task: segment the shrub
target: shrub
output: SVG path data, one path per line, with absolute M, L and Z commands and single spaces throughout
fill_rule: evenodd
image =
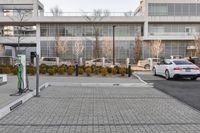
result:
M 81 76 L 84 72 L 83 68 L 79 68 L 78 71 L 78 72 Z
M 85 69 L 85 71 L 88 77 L 89 76 L 90 76 L 92 71 L 93 70 L 89 67 Z
M 13 75 L 17 75 L 17 68 L 13 68 L 12 71 Z
M 117 74 L 117 69 L 116 68 L 112 68 L 112 74 L 115 75 Z
M 117 66 L 115 66 L 113 67 L 117 70 L 117 74 L 120 74 L 119 69 L 121 68 Z
M 66 72 L 64 71 L 65 69 L 63 67 L 59 67 L 57 70 L 57 72 L 61 75 L 62 75 Z
M 42 64 L 41 63 L 40 68 L 46 68 L 48 66 L 46 64 Z
M 98 67 L 94 69 L 94 72 L 97 76 L 100 72 L 100 67 L 99 69 Z
M 2 71 L 3 74 L 10 74 L 11 72 L 11 71 L 10 67 L 3 67 L 1 71 Z
M 41 73 L 39 74 L 46 74 L 46 68 L 40 68 L 39 72 Z
M 68 67 L 67 72 L 68 75 L 72 75 L 74 73 L 74 69 L 71 65 L 71 67 Z
M 35 75 L 36 74 L 36 70 L 33 66 L 32 68 L 29 68 L 29 74 L 31 75 Z
M 108 68 L 102 68 L 101 71 L 102 76 L 106 76 L 108 72 L 107 69 Z
M 4 73 L 2 71 L 3 67 L 0 67 L 0 74 Z
M 58 66 L 54 66 L 56 65 L 52 66 L 52 68 L 53 68 L 55 73 L 58 73 L 58 68 L 59 70 Z
M 51 68 L 49 69 L 48 70 L 48 74 L 50 75 L 54 75 L 55 74 L 55 70 Z
M 126 72 L 126 68 L 119 68 L 119 73 L 122 75 L 120 76 L 125 76 Z
M 111 67 L 107 67 L 106 66 L 108 73 L 112 73 L 112 68 Z

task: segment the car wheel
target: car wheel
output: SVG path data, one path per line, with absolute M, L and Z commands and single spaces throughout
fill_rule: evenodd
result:
M 170 74 L 168 70 L 166 70 L 165 73 L 165 78 L 168 80 L 170 80 Z
M 197 77 L 192 77 L 191 80 L 197 80 Z
M 150 69 L 150 64 L 149 66 L 148 64 L 143 67 L 146 69 Z
M 152 71 L 153 71 L 153 75 L 156 76 L 157 76 L 156 72 L 156 68 L 154 67 Z

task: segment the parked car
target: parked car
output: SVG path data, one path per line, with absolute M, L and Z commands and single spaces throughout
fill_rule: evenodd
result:
M 98 58 L 96 59 L 85 61 L 85 66 L 93 66 L 91 65 L 99 66 L 103 66 L 103 58 Z M 105 66 L 108 67 L 113 67 L 113 62 L 108 59 L 105 59 Z M 115 66 L 120 66 L 120 63 L 117 63 L 116 61 Z
M 41 64 L 52 65 L 59 65 L 57 66 L 64 65 L 71 65 L 71 62 L 67 61 L 62 61 L 58 58 L 60 57 L 41 57 L 39 62 L 40 66 Z
M 0 65 L 15 65 L 15 59 L 13 57 L 7 56 L 1 56 L 0 59 Z
M 197 80 L 198 77 L 200 77 L 200 68 L 194 64 L 185 59 L 166 59 L 164 60 L 153 67 L 153 73 L 155 76 L 158 75 L 165 76 L 165 77 L 168 81 L 169 79 L 182 77 L 183 78 L 190 78 L 192 80 Z
M 144 60 L 139 60 L 137 66 L 142 67 L 146 69 L 150 69 L 151 67 L 151 60 L 153 64 L 152 65 L 152 66 L 156 65 L 159 61 L 161 59 L 157 58 L 148 58 Z
M 198 57 L 191 57 L 194 62 L 194 64 L 200 67 L 200 58 Z M 188 60 L 189 60 L 189 57 L 184 58 Z

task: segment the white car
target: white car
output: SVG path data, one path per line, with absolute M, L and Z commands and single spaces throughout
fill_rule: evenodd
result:
M 59 65 L 57 66 L 64 65 L 71 65 L 71 62 L 67 61 L 62 61 L 58 58 L 60 57 L 41 57 L 40 60 L 39 64 L 42 65 L 40 64 L 53 65 Z
M 146 69 L 152 69 L 152 67 L 153 66 L 157 64 L 158 63 L 160 59 L 158 58 L 148 58 L 144 60 L 139 60 L 137 64 L 138 67 L 142 67 Z M 151 66 L 151 61 L 152 63 L 152 64 Z
M 101 58 L 96 58 L 98 59 L 88 60 L 90 61 L 85 61 L 85 66 L 93 66 L 91 65 L 99 66 L 103 66 L 103 59 Z M 112 61 L 108 60 L 110 59 L 105 59 L 105 66 L 108 67 L 112 67 L 113 65 Z M 115 63 L 115 66 L 120 66 L 120 63 Z
M 197 80 L 198 77 L 200 77 L 200 68 L 192 63 L 185 59 L 165 59 L 165 60 L 159 63 L 153 67 L 153 73 L 156 77 L 156 75 L 165 76 L 165 77 L 168 81 L 169 79 L 181 77 L 186 78 L 190 78 L 192 80 Z

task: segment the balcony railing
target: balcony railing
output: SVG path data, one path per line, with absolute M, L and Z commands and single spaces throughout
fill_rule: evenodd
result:
M 63 12 L 62 14 L 58 15 L 54 15 L 50 12 L 46 12 L 44 13 L 40 12 L 39 15 L 42 16 L 69 16 L 73 17 L 78 16 L 76 17 L 87 16 L 92 16 L 90 17 L 94 16 L 122 16 L 126 17 L 137 16 L 143 16 L 143 13 L 137 13 L 137 14 L 134 12 L 106 12 L 96 13 L 96 15 L 95 14 L 94 12 Z
M 189 32 L 164 32 L 160 33 L 156 32 L 152 32 L 152 34 L 150 31 L 149 36 L 194 36 L 199 34 L 200 33 L 192 32 L 193 33 Z

